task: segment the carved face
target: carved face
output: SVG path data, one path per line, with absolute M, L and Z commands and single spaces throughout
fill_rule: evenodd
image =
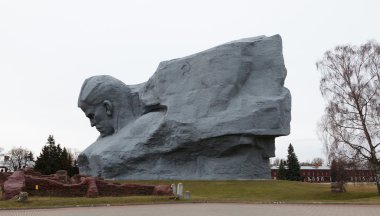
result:
M 82 104 L 80 107 L 89 119 L 92 127 L 96 127 L 102 137 L 108 136 L 113 134 L 115 130 L 114 127 L 114 121 L 115 121 L 112 114 L 113 113 L 112 108 L 112 103 L 109 101 L 105 100 L 104 102 L 96 105 L 92 105 Z

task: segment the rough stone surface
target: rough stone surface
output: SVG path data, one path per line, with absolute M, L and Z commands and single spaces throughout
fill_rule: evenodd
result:
M 82 176 L 78 175 L 72 178 L 67 182 L 60 182 L 61 178 L 57 178 L 56 175 L 63 176 L 63 172 L 47 176 L 38 176 L 33 173 L 25 174 L 24 171 L 17 171 L 7 178 L 3 187 L 4 191 L 3 195 L 3 199 L 10 199 L 21 193 L 19 192 L 26 192 L 31 196 L 46 196 L 69 197 L 87 197 L 94 198 L 100 196 L 118 196 L 141 195 L 164 195 L 171 196 L 173 193 L 169 185 L 151 185 L 129 184 L 117 184 L 100 179 L 88 176 Z M 38 190 L 36 190 L 36 185 L 38 185 Z M 69 179 L 66 175 L 65 179 Z M 73 183 L 69 181 L 74 180 Z
M 88 186 L 87 192 L 86 196 L 91 198 L 95 198 L 98 197 L 99 194 L 98 189 L 97 187 L 95 178 L 91 177 L 87 177 L 89 178 L 85 178 L 87 179 L 85 180 Z
M 61 182 L 65 183 L 69 183 L 69 178 L 66 170 L 58 170 L 55 174 L 56 179 L 57 179 Z
M 10 199 L 20 194 L 20 192 L 24 191 L 25 187 L 25 176 L 23 172 L 21 171 L 17 171 L 7 178 L 8 179 L 4 182 L 3 191 L 3 199 Z
M 155 186 L 153 191 L 153 195 L 173 195 L 174 193 L 174 192 L 171 186 L 167 185 L 158 185 L 156 186 Z
M 95 142 L 82 152 L 79 158 L 80 173 L 118 179 L 263 179 L 270 178 L 269 158 L 274 156 L 274 137 L 288 135 L 290 131 L 290 119 L 291 99 L 290 92 L 283 86 L 286 74 L 282 52 L 282 41 L 279 35 L 269 37 L 262 36 L 234 41 L 187 57 L 161 62 L 155 74 L 145 83 L 128 86 L 111 76 L 98 76 L 87 79 L 83 85 L 79 96 L 78 105 L 90 119 L 91 124 L 99 130 L 100 136 Z M 107 91 L 106 82 L 118 87 Z
M 11 174 L 12 176 L 12 173 L 8 172 L 0 172 L 0 187 L 2 187 L 4 183 Z
M 12 199 L 16 200 L 18 202 L 24 202 L 28 201 L 29 194 L 26 192 L 21 192 Z

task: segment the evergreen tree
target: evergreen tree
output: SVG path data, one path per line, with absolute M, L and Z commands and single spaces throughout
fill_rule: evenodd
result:
M 287 170 L 285 166 L 285 161 L 281 160 L 280 163 L 278 172 L 278 176 L 277 176 L 279 180 L 286 180 L 287 178 Z
M 49 135 L 46 145 L 42 149 L 40 156 L 37 157 L 34 168 L 35 170 L 40 172 L 43 174 L 47 175 L 56 173 L 56 171 L 61 170 L 66 170 L 69 176 L 79 173 L 77 167 L 73 167 L 72 155 L 68 152 L 66 148 L 62 149 L 60 145 L 56 145 L 53 135 Z
M 67 151 L 65 147 L 62 151 L 62 153 L 60 157 L 60 166 L 62 169 L 67 170 L 68 174 L 69 174 L 72 164 L 71 157 L 69 153 Z
M 48 145 L 45 145 L 42 149 L 40 156 L 37 157 L 34 168 L 35 170 L 40 172 L 43 174 L 51 174 L 52 172 L 51 160 L 50 155 L 50 150 Z
M 294 150 L 293 146 L 290 144 L 288 148 L 287 164 L 288 168 L 287 173 L 287 180 L 295 181 L 299 181 L 301 179 L 300 174 L 300 165 Z

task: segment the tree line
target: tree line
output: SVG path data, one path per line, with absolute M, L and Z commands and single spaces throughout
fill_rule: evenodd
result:
M 77 163 L 76 154 L 64 147 L 62 148 L 60 144 L 56 144 L 55 140 L 53 135 L 49 135 L 46 143 L 43 147 L 39 156 L 35 160 L 33 153 L 29 149 L 21 147 L 14 148 L 9 151 L 4 157 L 4 161 L 11 171 L 16 171 L 20 169 L 27 168 L 32 168 L 37 171 L 44 175 L 54 174 L 59 170 L 66 170 L 69 176 L 72 176 L 79 173 L 79 171 Z

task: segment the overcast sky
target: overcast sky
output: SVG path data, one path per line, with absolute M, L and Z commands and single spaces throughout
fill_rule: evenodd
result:
M 0 94 L 1 98 L 0 115 L 0 147 L 9 150 L 14 146 L 28 147 L 38 155 L 49 134 L 54 135 L 57 142 L 66 147 L 83 150 L 97 138 L 98 132 L 89 126 L 89 121 L 77 106 L 77 99 L 81 85 L 85 78 L 95 75 L 109 74 L 131 85 L 145 82 L 155 71 L 160 61 L 186 56 L 233 40 L 261 35 L 281 34 L 285 63 L 288 73 L 285 85 L 292 93 L 292 110 L 291 135 L 276 139 L 277 157 L 286 157 L 287 146 L 290 142 L 294 145 L 296 153 L 301 161 L 310 160 L 315 157 L 323 157 L 322 145 L 317 136 L 316 126 L 323 112 L 324 102 L 319 91 L 319 75 L 314 63 L 320 59 L 325 51 L 339 44 L 361 44 L 371 39 L 380 40 L 380 1 L 374 0 L 343 1 L 314 0 L 261 1 L 248 0 L 214 1 L 200 0 L 180 1 L 176 0 L 94 1 L 46 1 L 0 1 Z

